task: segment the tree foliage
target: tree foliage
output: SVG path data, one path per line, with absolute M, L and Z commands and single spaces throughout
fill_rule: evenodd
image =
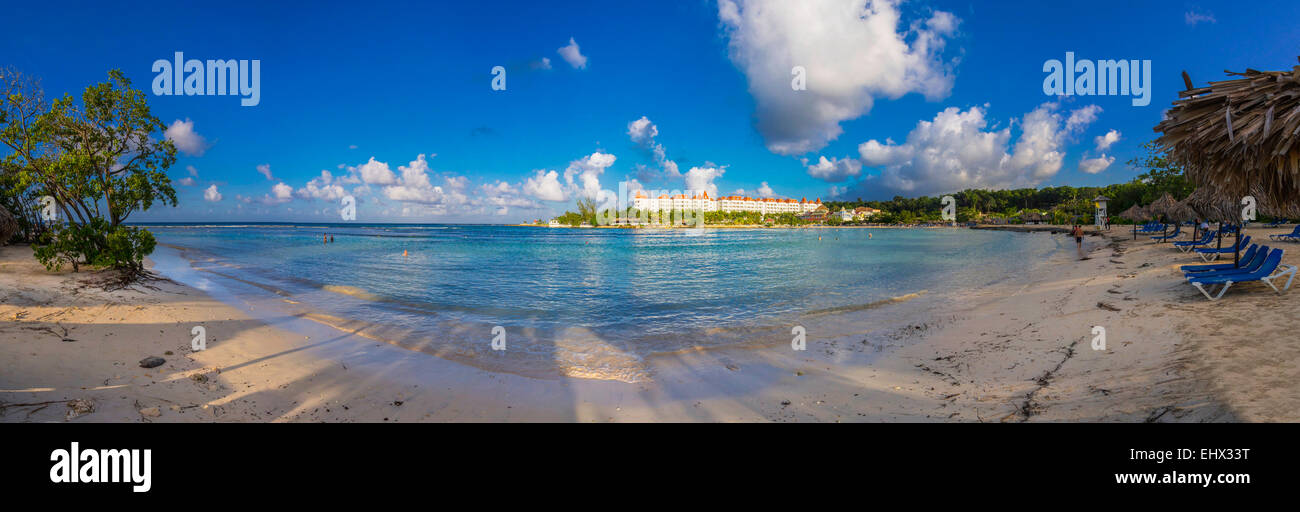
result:
M 81 264 L 121 269 L 136 275 L 143 270 L 143 257 L 153 251 L 156 242 L 146 229 L 123 225 L 132 213 L 149 209 L 158 204 L 176 206 L 176 193 L 165 171 L 176 161 L 174 144 L 161 135 L 166 126 L 150 112 L 145 93 L 131 87 L 131 82 L 119 70 L 111 70 L 107 81 L 86 87 L 78 102 L 68 94 L 45 107 L 38 86 L 19 80 L 5 80 L 7 94 L 0 123 L 0 142 L 11 150 L 3 161 L 5 171 L 4 196 L 22 199 L 24 216 L 39 220 L 30 201 L 35 197 L 51 196 L 58 206 L 58 222 L 48 223 L 34 237 L 37 258 L 50 269 L 57 270 L 67 263 L 77 270 Z

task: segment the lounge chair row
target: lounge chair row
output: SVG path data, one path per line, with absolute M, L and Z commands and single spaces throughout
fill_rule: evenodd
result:
M 1233 284 L 1246 282 L 1259 281 L 1265 283 L 1279 293 L 1289 288 L 1297 273 L 1297 267 L 1293 265 L 1282 265 L 1281 261 L 1284 253 L 1283 249 L 1271 249 L 1267 246 L 1252 245 L 1243 256 L 1241 265 L 1226 264 L 1208 265 L 1190 265 L 1179 268 L 1185 273 L 1185 277 L 1195 288 L 1212 301 L 1220 299 Z M 1284 285 L 1280 288 L 1272 281 L 1288 276 Z M 1222 286 L 1216 294 L 1212 295 L 1210 288 L 1216 285 Z
M 1290 233 L 1286 234 L 1281 234 L 1269 235 L 1271 240 L 1278 241 L 1286 241 L 1295 242 L 1300 241 L 1300 225 L 1297 225 L 1294 230 Z

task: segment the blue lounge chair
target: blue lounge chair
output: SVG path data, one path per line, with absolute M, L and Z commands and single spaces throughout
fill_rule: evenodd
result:
M 1187 252 L 1199 246 L 1208 245 L 1218 233 L 1214 231 L 1205 231 L 1200 240 L 1173 242 L 1173 245 L 1182 251 Z
M 1207 262 L 1215 260 L 1222 254 L 1228 254 L 1235 253 L 1239 247 L 1245 247 L 1251 239 L 1250 234 L 1240 238 L 1238 243 L 1231 247 L 1213 248 L 1196 248 L 1195 251 L 1203 260 Z
M 1287 234 L 1279 234 L 1269 235 L 1270 239 L 1277 241 L 1300 241 L 1300 224 L 1298 224 L 1291 233 Z
M 1189 278 L 1189 282 L 1211 301 L 1219 300 L 1232 284 L 1255 281 L 1263 282 L 1279 293 L 1290 288 L 1298 269 L 1295 265 L 1280 265 L 1283 254 L 1283 249 L 1273 249 L 1260 267 L 1250 273 L 1214 273 L 1210 276 Z M 1223 286 L 1216 295 L 1212 295 L 1205 287 L 1217 284 Z M 1284 276 L 1289 276 L 1284 285 L 1280 288 L 1271 282 Z
M 1185 271 L 1185 277 L 1189 280 L 1194 277 L 1204 277 L 1216 275 L 1226 275 L 1248 273 L 1256 271 L 1259 267 L 1263 265 L 1270 252 L 1269 246 L 1262 246 L 1251 257 L 1240 261 L 1240 265 L 1234 267 L 1229 265 L 1223 268 L 1197 272 Z
M 1284 219 L 1278 219 L 1270 223 L 1265 224 L 1264 227 L 1269 228 L 1274 228 L 1278 227 L 1287 221 Z
M 1167 235 L 1155 236 L 1150 237 L 1152 241 L 1160 242 L 1173 239 L 1179 237 L 1181 234 L 1181 225 L 1176 225 L 1175 230 L 1171 233 Z
M 1246 267 L 1256 255 L 1260 247 L 1256 244 L 1249 247 L 1241 256 L 1238 264 L 1231 263 L 1223 264 L 1187 265 L 1181 266 L 1179 269 L 1186 273 L 1194 273 L 1221 270 L 1231 270 Z
M 1164 231 L 1165 227 L 1163 224 L 1155 223 L 1149 223 L 1137 229 L 1138 233 L 1145 233 L 1160 232 Z

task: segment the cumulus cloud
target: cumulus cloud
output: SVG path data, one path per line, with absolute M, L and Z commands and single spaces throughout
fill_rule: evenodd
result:
M 292 200 L 293 192 L 293 188 L 285 183 L 281 182 L 272 186 L 270 194 L 265 194 L 260 200 L 261 203 L 267 205 L 274 205 L 286 203 Z M 244 198 L 245 202 L 251 201 L 251 198 Z
M 166 139 L 172 141 L 176 148 L 183 153 L 190 156 L 202 156 L 210 146 L 205 138 L 194 131 L 194 123 L 188 117 L 184 121 L 177 119 L 163 132 Z
M 1112 129 L 1102 136 L 1097 136 L 1094 140 L 1096 144 L 1096 150 L 1100 152 L 1109 150 L 1109 148 L 1121 138 L 1121 134 L 1119 131 Z
M 303 188 L 299 188 L 295 193 L 298 197 L 305 199 L 320 199 L 336 201 L 347 195 L 346 191 L 342 185 L 335 182 L 333 174 L 326 170 L 322 170 L 321 175 L 309 181 Z
M 951 107 L 937 114 L 933 120 L 919 122 L 902 144 L 871 140 L 859 146 L 860 158 L 865 165 L 883 168 L 878 181 L 883 187 L 919 195 L 930 195 L 972 188 L 999 189 L 1034 186 L 1055 175 L 1062 167 L 1065 144 L 1097 116 L 1095 106 L 1082 107 L 1062 116 L 1057 103 L 1046 103 L 1024 115 L 1019 124 L 1021 133 L 1013 145 L 1011 128 L 989 129 L 983 108 L 973 107 L 965 111 Z
M 692 167 L 685 175 L 685 181 L 687 190 L 693 193 L 704 191 L 708 192 L 710 196 L 714 197 L 718 196 L 717 192 L 718 188 L 714 181 L 725 173 L 725 168 L 712 165 L 707 165 L 703 167 Z
M 404 166 L 399 166 L 400 176 L 395 184 L 383 187 L 384 194 L 387 198 L 398 201 L 438 204 L 463 204 L 469 199 L 463 192 L 467 182 L 464 178 L 451 177 L 443 178 L 443 185 L 434 185 L 431 180 L 426 155 L 418 154 L 417 159 Z
M 574 38 L 571 37 L 568 45 L 559 48 L 557 52 L 561 57 L 575 69 L 585 69 L 587 64 L 588 58 L 581 53 L 579 46 Z M 546 62 L 549 64 L 549 60 Z
M 208 187 L 204 192 L 204 200 L 211 202 L 218 202 L 222 200 L 222 195 L 218 190 L 217 185 L 213 184 Z
M 953 86 L 952 61 L 944 62 L 942 54 L 948 38 L 954 35 L 960 20 L 950 13 L 935 10 L 930 16 L 904 25 L 897 0 L 718 0 L 719 17 L 729 39 L 729 56 L 747 77 L 751 94 L 755 97 L 757 130 L 764 136 L 768 149 L 778 154 L 797 155 L 820 149 L 843 133 L 839 123 L 860 117 L 870 111 L 877 98 L 895 99 L 909 93 L 918 93 L 933 101 L 946 97 Z M 806 70 L 806 90 L 792 91 L 792 70 L 796 65 Z
M 186 177 L 179 180 L 178 181 L 179 184 L 185 186 L 193 186 L 197 184 L 197 181 L 192 177 Z
M 807 159 L 803 160 L 810 176 L 828 182 L 841 182 L 860 174 L 862 164 L 859 160 L 851 158 L 839 159 L 833 157 L 829 159 L 823 156 L 815 163 L 809 164 Z
M 269 164 L 260 164 L 256 166 L 257 172 L 261 174 L 268 180 L 274 180 Z
M 645 116 L 642 117 L 629 123 L 627 133 L 632 141 L 638 144 L 648 147 L 654 143 L 654 139 L 659 133 L 656 125 Z
M 559 180 L 559 174 L 553 170 L 536 170 L 534 176 L 525 180 L 523 187 L 525 193 L 544 201 L 562 202 L 566 200 L 567 196 L 564 189 Z
M 658 166 L 658 170 L 642 165 L 638 165 L 638 177 L 647 181 L 657 181 L 665 179 L 676 179 L 682 177 L 677 163 L 667 158 L 665 147 L 661 144 L 657 143 L 655 139 L 659 133 L 658 127 L 645 116 L 629 123 L 627 133 L 630 140 L 648 152 Z
M 775 193 L 773 189 L 764 180 L 756 192 L 759 197 L 764 198 L 775 197 Z
M 616 199 L 616 194 L 602 189 L 599 179 L 606 169 L 612 165 L 616 159 L 615 155 L 597 151 L 592 154 L 571 162 L 564 172 L 564 176 L 567 187 L 575 195 L 596 200 L 597 204 L 603 206 Z
M 1079 167 L 1080 171 L 1089 174 L 1097 174 L 1107 169 L 1115 160 L 1114 156 L 1110 157 L 1103 153 L 1100 157 L 1089 159 L 1081 159 Z
M 356 168 L 356 172 L 359 177 L 360 181 L 366 184 L 383 185 L 390 185 L 397 182 L 397 175 L 392 171 L 387 163 L 377 161 L 373 156 L 369 158 L 368 162 Z

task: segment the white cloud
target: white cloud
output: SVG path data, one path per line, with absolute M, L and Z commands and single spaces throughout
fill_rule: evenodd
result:
M 260 164 L 256 166 L 257 172 L 261 174 L 268 180 L 274 180 L 269 164 Z
M 568 45 L 559 48 L 557 52 L 561 57 L 575 69 L 584 69 L 587 64 L 587 57 L 581 54 L 580 49 L 574 38 L 571 37 Z
M 550 59 L 546 57 L 542 57 L 541 59 L 534 61 L 530 62 L 529 65 L 531 69 L 540 70 L 547 70 L 552 69 L 552 65 Z
M 1091 159 L 1084 159 L 1080 161 L 1079 170 L 1088 174 L 1097 174 L 1107 169 L 1115 161 L 1115 157 L 1109 157 L 1103 153 L 1100 157 Z
M 1094 139 L 1096 144 L 1096 150 L 1100 152 L 1107 151 L 1115 143 L 1121 139 L 1121 134 L 1119 131 L 1112 129 L 1102 136 L 1098 136 Z
M 1070 132 L 1075 132 L 1094 122 L 1102 110 L 1098 105 L 1089 105 L 1072 111 L 1066 123 L 1066 130 Z
M 204 192 L 204 200 L 211 202 L 218 202 L 222 200 L 222 195 L 218 190 L 217 185 L 213 184 L 208 187 Z
M 292 200 L 293 188 L 285 183 L 281 182 L 272 186 L 271 193 L 263 196 L 259 201 L 266 205 L 273 205 L 286 203 Z M 244 201 L 247 202 L 252 198 L 245 198 Z
M 544 170 L 536 170 L 534 176 L 529 178 L 524 182 L 523 189 L 525 193 L 544 201 L 551 201 L 556 202 L 565 201 L 567 198 L 565 191 L 558 178 L 559 174 L 553 170 L 548 171 Z
M 299 198 L 310 199 L 321 199 L 333 201 L 337 201 L 347 194 L 343 186 L 334 182 L 333 174 L 326 170 L 322 170 L 321 175 L 309 181 L 304 188 L 297 189 L 296 194 Z
M 1188 25 L 1194 26 L 1202 22 L 1217 23 L 1216 19 L 1212 13 L 1202 13 L 1192 10 L 1194 11 L 1188 11 L 1184 13 L 1185 23 Z
M 198 176 L 198 172 L 196 168 L 192 165 L 187 165 L 186 168 L 190 176 L 196 177 Z
M 192 177 L 186 177 L 179 180 L 178 181 L 179 184 L 185 186 L 193 186 L 197 184 L 197 181 Z
M 775 193 L 773 189 L 764 181 L 758 189 L 757 192 L 758 196 L 764 198 L 775 197 Z
M 654 144 L 654 139 L 659 133 L 656 125 L 645 116 L 642 117 L 629 123 L 627 133 L 632 141 L 643 146 L 649 147 Z
M 1045 103 L 1024 116 L 1020 123 L 1021 135 L 1011 146 L 1011 127 L 989 131 L 983 108 L 973 107 L 966 111 L 951 107 L 937 114 L 932 121 L 920 121 L 903 144 L 871 140 L 858 146 L 864 165 L 883 168 L 879 184 L 890 189 L 921 195 L 952 192 L 969 188 L 999 189 L 1034 186 L 1055 175 L 1063 165 L 1065 143 L 1095 117 L 1097 110 L 1092 106 L 1075 109 L 1063 120 L 1056 103 Z M 859 182 L 858 186 L 866 185 L 872 179 Z
M 797 155 L 820 149 L 843 132 L 838 123 L 857 118 L 870 111 L 876 98 L 895 99 L 909 93 L 919 93 L 932 101 L 948 96 L 952 86 L 951 62 L 943 62 L 942 54 L 948 37 L 953 35 L 960 20 L 948 12 L 936 11 L 927 19 L 914 21 L 904 28 L 896 0 L 719 0 L 719 17 L 729 37 L 730 58 L 748 78 L 750 92 L 756 100 L 757 129 L 766 139 L 768 149 L 778 154 Z M 792 68 L 799 65 L 806 70 L 806 91 L 792 91 Z
M 862 164 L 859 160 L 852 158 L 838 159 L 833 157 L 829 159 L 822 155 L 817 163 L 811 164 L 804 158 L 804 162 L 810 176 L 828 182 L 841 182 L 860 174 Z
M 206 150 L 210 147 L 205 138 L 194 131 L 194 123 L 188 118 L 183 121 L 177 119 L 163 132 L 166 139 L 172 141 L 176 148 L 184 154 L 192 156 L 202 156 Z
M 706 167 L 692 167 L 685 175 L 686 189 L 692 193 L 697 193 L 701 191 L 707 191 L 713 197 L 717 198 L 717 185 L 713 182 L 725 173 L 725 169 L 721 167 L 706 164 Z
M 367 184 L 384 185 L 390 185 L 397 182 L 397 178 L 386 162 L 377 162 L 373 156 L 364 164 L 355 169 L 361 181 Z
M 667 158 L 665 147 L 661 144 L 656 143 L 655 139 L 659 133 L 658 127 L 644 115 L 642 117 L 629 123 L 627 132 L 630 140 L 647 150 L 658 165 L 658 170 L 642 165 L 638 165 L 638 177 L 647 181 L 658 181 L 666 179 L 676 179 L 682 177 L 677 163 Z
M 605 205 L 611 200 L 616 199 L 616 194 L 602 189 L 599 179 L 606 169 L 612 165 L 616 159 L 615 155 L 597 151 L 592 154 L 571 162 L 564 172 L 565 181 L 571 193 L 578 196 L 596 200 L 599 205 Z
M 391 200 L 444 205 L 457 205 L 467 203 L 468 197 L 462 192 L 467 182 L 464 178 L 449 177 L 442 180 L 446 186 L 433 185 L 429 173 L 429 168 L 425 154 L 419 154 L 416 160 L 412 161 L 406 166 L 398 166 L 401 176 L 395 184 L 384 187 L 384 195 Z

